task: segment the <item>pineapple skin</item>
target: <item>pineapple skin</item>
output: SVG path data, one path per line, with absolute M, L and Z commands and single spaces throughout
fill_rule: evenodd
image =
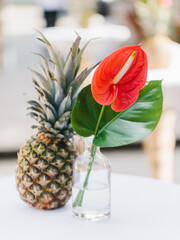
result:
M 52 139 L 45 141 L 42 137 L 34 136 L 36 137 L 31 137 L 19 151 L 18 153 L 18 157 L 16 173 L 16 179 L 17 189 L 20 194 L 22 200 L 28 203 L 32 206 L 39 209 L 53 209 L 63 207 L 68 201 L 72 194 L 72 166 L 75 159 L 77 155 L 76 149 L 73 148 L 69 143 L 59 139 Z

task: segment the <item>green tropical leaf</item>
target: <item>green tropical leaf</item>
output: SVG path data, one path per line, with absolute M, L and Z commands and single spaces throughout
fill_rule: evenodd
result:
M 135 103 L 130 107 L 123 111 L 118 113 L 113 111 L 110 106 L 106 106 L 104 112 L 100 125 L 98 133 L 94 140 L 94 145 L 102 147 L 110 147 L 121 146 L 129 144 L 141 139 L 151 133 L 156 126 L 160 118 L 162 110 L 162 103 L 163 99 L 161 85 L 161 81 L 150 81 L 140 92 L 139 97 Z M 94 99 L 91 92 L 91 86 L 89 85 L 82 90 L 78 96 L 75 106 L 72 112 L 71 120 L 73 128 L 80 136 L 88 137 L 94 134 L 98 119 L 102 106 L 97 103 Z

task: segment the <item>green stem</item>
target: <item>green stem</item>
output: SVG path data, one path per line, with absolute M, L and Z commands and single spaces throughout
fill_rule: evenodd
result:
M 91 151 L 91 155 L 90 153 L 91 158 L 91 162 L 90 160 L 88 171 L 83 185 L 83 189 L 79 191 L 73 204 L 73 207 L 80 206 L 82 206 L 82 203 L 84 195 L 84 191 L 86 188 L 87 187 L 89 178 L 92 168 L 95 157 L 96 152 L 97 150 L 97 146 L 95 146 L 92 142 Z M 98 131 L 100 123 L 101 120 L 104 112 L 105 106 L 103 105 L 101 109 L 101 110 L 98 120 L 95 130 L 94 134 L 94 138 L 97 137 L 98 133 Z
M 101 109 L 101 110 L 98 120 L 94 134 L 94 138 L 97 137 L 98 133 L 98 131 L 100 123 L 101 120 L 105 109 L 105 105 L 103 105 Z

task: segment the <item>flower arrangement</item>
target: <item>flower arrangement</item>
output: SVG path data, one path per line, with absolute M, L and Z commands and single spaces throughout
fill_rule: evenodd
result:
M 173 0 L 137 0 L 135 3 L 135 11 L 134 22 L 137 26 L 142 34 L 143 38 L 145 38 L 156 35 L 156 34 L 169 35 L 170 25 L 171 24 L 172 10 L 171 8 L 173 4 Z
M 170 65 L 171 59 L 171 52 L 168 45 L 171 41 L 168 36 L 172 34 L 172 10 L 173 0 L 136 0 L 134 3 L 134 12 L 130 13 L 128 17 L 130 21 L 137 33 L 139 39 L 142 43 L 142 47 L 146 52 L 148 56 L 149 64 L 149 69 L 155 69 L 166 68 Z
M 93 136 L 93 142 L 92 143 L 88 169 L 82 189 L 78 192 L 72 207 L 81 207 L 83 202 L 84 192 L 88 186 L 88 182 L 96 153 L 97 147 L 113 147 L 126 145 L 141 139 L 151 133 L 159 121 L 162 110 L 162 103 L 163 99 L 161 85 L 161 81 L 151 81 L 146 84 L 148 66 L 146 53 L 142 50 L 140 45 L 133 46 L 127 46 L 119 49 L 107 56 L 98 66 L 93 76 L 92 83 L 83 89 L 82 89 L 77 98 L 71 117 L 72 126 L 76 133 L 84 137 Z

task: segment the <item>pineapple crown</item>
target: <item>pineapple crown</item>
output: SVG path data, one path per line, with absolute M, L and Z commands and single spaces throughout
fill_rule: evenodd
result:
M 89 68 L 85 68 L 82 72 L 78 74 L 80 66 L 82 55 L 89 42 L 88 41 L 82 49 L 79 48 L 81 39 L 78 35 L 70 50 L 65 60 L 61 54 L 57 55 L 53 47 L 41 32 L 38 33 L 42 36 L 37 39 L 44 43 L 46 47 L 49 54 L 50 59 L 48 62 L 43 55 L 39 54 L 41 61 L 40 68 L 42 73 L 37 72 L 32 70 L 34 76 L 33 80 L 36 90 L 38 94 L 38 100 L 31 100 L 27 102 L 31 105 L 27 108 L 30 110 L 29 115 L 37 121 L 37 125 L 33 125 L 32 128 L 38 128 L 38 134 L 43 134 L 47 137 L 54 138 L 58 138 L 68 140 L 73 136 L 73 131 L 70 120 L 71 112 L 73 108 L 78 94 L 81 86 L 83 82 L 89 74 L 98 64 L 96 64 Z M 50 71 L 50 63 L 54 67 Z

